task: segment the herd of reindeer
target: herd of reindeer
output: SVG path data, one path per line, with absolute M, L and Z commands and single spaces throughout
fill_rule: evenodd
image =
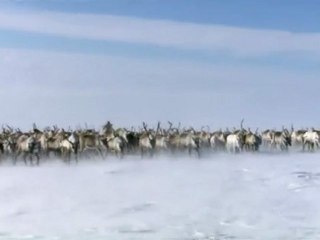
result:
M 272 151 L 287 151 L 291 146 L 304 151 L 314 151 L 320 147 L 320 131 L 313 129 L 306 129 L 294 130 L 293 125 L 290 130 L 283 127 L 281 131 L 271 130 L 267 130 L 260 132 L 257 130 L 253 132 L 249 129 L 244 129 L 242 120 L 239 129 L 210 131 L 209 127 L 204 127 L 200 130 L 196 130 L 192 127 L 188 128 L 181 128 L 179 123 L 175 128 L 170 121 L 167 128 L 163 128 L 159 122 L 156 128 L 148 128 L 147 124 L 143 123 L 139 130 L 122 128 L 114 128 L 112 124 L 108 121 L 99 132 L 93 129 L 82 129 L 72 130 L 71 128 L 65 130 L 56 126 L 48 127 L 40 131 L 34 123 L 32 130 L 25 132 L 7 125 L 2 127 L 2 133 L 0 133 L 0 149 L 1 155 L 0 160 L 11 160 L 15 165 L 18 160 L 23 160 L 25 164 L 39 164 L 40 159 L 58 158 L 68 163 L 72 160 L 78 163 L 78 159 L 87 158 L 94 156 L 105 158 L 110 155 L 114 155 L 121 158 L 125 155 L 141 155 L 141 157 L 151 157 L 155 154 L 164 153 L 168 152 L 169 154 L 180 153 L 192 155 L 199 157 L 205 151 L 219 152 L 223 151 L 232 153 L 249 152 L 256 152 L 262 149 Z

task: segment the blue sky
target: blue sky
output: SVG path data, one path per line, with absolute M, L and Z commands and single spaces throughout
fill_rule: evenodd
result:
M 315 0 L 310 0 L 306 1 L 300 0 L 270 0 L 266 1 L 260 0 L 228 0 L 224 1 L 218 0 L 202 0 L 198 1 L 192 0 L 108 0 L 32 0 L 11 1 L 1 0 L 3 6 L 25 9 L 50 10 L 55 11 L 74 12 L 121 15 L 158 19 L 168 19 L 172 20 L 202 23 L 221 24 L 245 27 L 287 30 L 301 32 L 315 32 L 320 30 L 319 22 L 320 14 L 319 1 Z
M 317 117 L 312 117 L 320 99 L 318 92 L 319 87 L 320 39 L 320 1 L 251 1 L 131 0 L 122 1 L 54 0 L 47 1 L 29 0 L 5 1 L 0 1 L 0 79 L 2 86 L 0 100 L 9 102 L 4 111 L 3 122 L 28 127 L 35 121 L 44 126 L 48 124 L 73 125 L 89 123 L 99 127 L 105 120 L 111 120 L 121 125 L 139 125 L 143 120 L 154 124 L 158 121 L 172 120 L 187 125 L 221 127 L 238 125 L 241 118 L 245 117 L 251 126 L 262 127 L 279 127 L 293 123 L 300 127 L 317 126 Z

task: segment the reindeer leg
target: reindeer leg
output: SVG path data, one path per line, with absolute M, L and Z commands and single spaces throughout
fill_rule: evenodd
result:
M 27 153 L 24 153 L 23 156 L 23 160 L 25 164 L 26 166 L 27 164 L 27 159 L 26 161 L 27 155 Z
M 150 153 L 150 157 L 153 158 L 154 153 L 154 149 L 152 148 L 151 147 L 149 151 Z
M 74 150 L 75 160 L 76 163 L 78 163 L 78 147 L 76 146 Z
M 78 163 L 78 152 L 75 152 L 75 162 Z
M 190 157 L 192 153 L 192 148 L 190 147 L 188 147 L 188 153 Z
M 199 159 L 201 157 L 200 148 L 197 148 L 197 155 Z
M 33 161 L 32 152 L 29 156 L 30 165 L 33 166 Z
M 36 153 L 37 162 L 37 166 L 39 166 L 40 161 L 40 157 L 39 153 Z
M 68 153 L 69 162 L 71 163 L 72 159 L 72 152 L 70 150 Z
M 104 161 L 104 156 L 101 148 L 99 146 L 98 151 L 99 155 Z
M 19 150 L 15 156 L 14 155 L 13 161 L 13 165 L 17 165 L 16 164 L 18 158 L 21 153 Z
M 69 165 L 70 165 L 70 161 L 69 152 L 65 152 L 64 156 L 65 162 Z

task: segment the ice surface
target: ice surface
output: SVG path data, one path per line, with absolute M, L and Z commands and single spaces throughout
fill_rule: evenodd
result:
M 21 164 L 15 167 L 8 164 L 0 165 L 0 240 L 7 239 L 87 239 L 199 239 L 271 239 L 316 239 L 320 237 L 319 213 L 320 179 L 320 154 L 288 153 L 290 154 L 254 154 L 232 155 L 216 154 L 202 159 L 157 157 L 153 159 L 126 158 L 122 160 L 111 159 L 82 161 L 77 165 L 67 166 L 58 162 L 47 162 L 38 167 L 26 167 Z

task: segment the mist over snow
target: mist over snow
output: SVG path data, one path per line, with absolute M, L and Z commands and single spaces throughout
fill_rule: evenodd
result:
M 16 168 L 9 165 L 1 165 L 0 173 L 0 239 L 128 239 L 316 239 L 320 235 L 318 206 L 320 178 L 319 154 L 258 154 L 230 155 L 218 154 L 206 159 L 179 158 L 169 159 L 162 157 L 151 159 L 128 158 L 121 161 L 112 159 L 83 161 L 76 165 L 67 166 L 57 162 L 45 163 L 39 167 L 24 167 L 21 162 Z

